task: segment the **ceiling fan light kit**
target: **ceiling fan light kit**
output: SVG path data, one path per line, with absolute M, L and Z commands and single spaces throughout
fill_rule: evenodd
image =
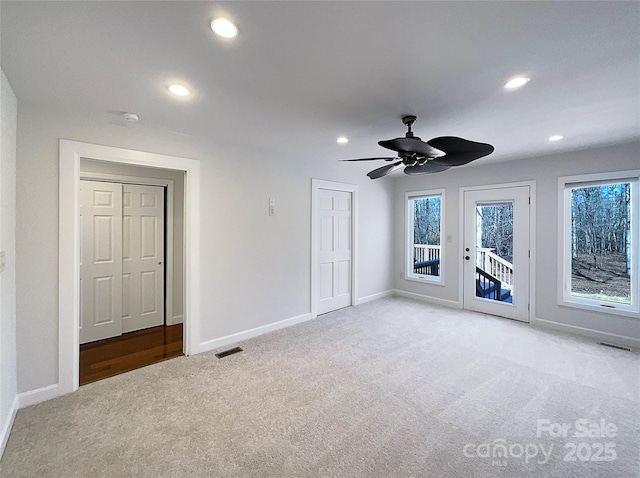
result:
M 412 130 L 412 126 L 417 118 L 412 115 L 406 115 L 401 118 L 408 130 L 404 137 L 388 140 L 378 141 L 379 145 L 398 153 L 398 157 L 383 157 L 350 159 L 342 161 L 369 161 L 373 160 L 396 161 L 393 163 L 376 169 L 366 174 L 373 180 L 387 175 L 404 166 L 405 175 L 414 175 L 441 172 L 453 167 L 463 165 L 492 153 L 495 149 L 489 144 L 476 142 L 457 137 L 449 136 L 435 138 L 425 142 L 415 135 Z

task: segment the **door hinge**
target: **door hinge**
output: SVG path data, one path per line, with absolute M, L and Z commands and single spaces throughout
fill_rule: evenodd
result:
M 530 304 L 528 304 L 528 311 L 530 311 Z
M 531 197 L 528 198 L 529 206 L 531 203 Z
M 528 255 L 529 259 L 531 254 L 530 253 L 530 249 L 528 252 Z

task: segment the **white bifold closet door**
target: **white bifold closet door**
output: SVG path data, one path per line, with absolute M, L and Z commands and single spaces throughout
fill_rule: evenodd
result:
M 164 189 L 160 187 L 124 184 L 123 189 L 123 263 L 122 312 L 122 332 L 128 332 L 156 326 L 164 324 Z
M 84 343 L 120 335 L 122 331 L 122 185 L 118 184 L 88 181 L 80 181 L 80 223 L 81 233 L 80 276 L 81 297 L 80 306 L 80 343 Z
M 81 264 L 80 344 L 116 336 L 132 331 L 164 324 L 164 191 L 163 187 L 134 185 L 82 180 L 80 184 Z

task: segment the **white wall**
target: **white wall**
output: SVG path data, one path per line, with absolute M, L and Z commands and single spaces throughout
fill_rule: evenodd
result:
M 392 285 L 392 181 L 373 181 L 334 157 L 320 158 L 312 151 L 294 151 L 287 158 L 265 151 L 252 151 L 250 144 L 238 145 L 237 150 L 224 150 L 204 139 L 146 129 L 142 120 L 134 126 L 123 126 L 107 118 L 82 113 L 54 111 L 20 103 L 18 122 L 18 223 L 18 391 L 26 392 L 57 383 L 58 285 L 58 142 L 60 138 L 201 160 L 201 337 L 204 342 L 310 312 L 310 277 L 311 177 L 360 185 L 359 297 L 364 297 L 389 290 Z M 268 200 L 271 196 L 276 199 L 276 217 L 268 217 Z
M 459 187 L 529 180 L 537 181 L 538 203 L 536 310 L 539 318 L 640 339 L 639 320 L 560 307 L 556 304 L 557 216 L 557 176 L 638 168 L 638 143 L 494 165 L 461 167 L 441 174 L 370 181 L 364 174 L 335 161 L 335 157 L 323 158 L 312 152 L 278 156 L 266 151 L 253 151 L 249 145 L 239 145 L 238 150 L 222 149 L 205 139 L 145 129 L 143 124 L 124 126 L 103 117 L 73 112 L 62 112 L 20 103 L 17 136 L 18 159 L 17 182 L 17 288 L 18 392 L 26 392 L 57 383 L 58 285 L 58 142 L 60 138 L 191 158 L 201 160 L 201 233 L 202 341 L 211 340 L 310 312 L 310 259 L 311 177 L 360 185 L 359 297 L 365 297 L 394 288 L 456 302 L 458 298 Z M 446 251 L 446 287 L 431 286 L 399 279 L 404 265 L 404 192 L 432 188 L 446 188 L 446 232 L 453 235 L 453 246 Z M 276 217 L 268 217 L 268 198 L 276 198 Z
M 172 317 L 169 317 L 168 323 L 173 324 L 182 322 L 183 310 L 183 250 L 184 218 L 184 173 L 176 171 L 135 166 L 110 162 L 82 159 L 80 163 L 80 173 L 96 173 L 157 179 L 169 179 L 174 181 L 174 194 L 172 211 L 173 217 L 173 231 L 171 232 L 173 241 L 173 266 Z
M 394 280 L 396 289 L 458 303 L 459 289 L 459 268 L 462 257 L 461 232 L 459 228 L 459 191 L 461 187 L 486 185 L 535 180 L 537 197 L 536 212 L 537 230 L 535 243 L 531 246 L 536 252 L 535 308 L 536 318 L 548 321 L 565 330 L 587 333 L 584 329 L 627 337 L 630 341 L 616 340 L 637 346 L 640 339 L 640 317 L 624 317 L 559 306 L 557 302 L 557 290 L 558 178 L 562 176 L 637 169 L 640 165 L 640 144 L 634 143 L 602 148 L 494 164 L 453 168 L 445 172 L 431 175 L 395 178 L 394 215 L 395 219 Z M 447 234 L 452 234 L 452 244 L 445 243 L 445 287 L 441 287 L 409 281 L 399 277 L 404 272 L 405 218 L 405 192 L 434 188 L 445 188 L 446 204 L 445 218 Z
M 0 249 L 6 253 L 6 269 L 0 275 L 0 455 L 1 457 L 9 433 L 17 405 L 16 356 L 16 197 L 16 146 L 17 100 L 8 81 L 3 72 L 0 72 L 0 235 Z

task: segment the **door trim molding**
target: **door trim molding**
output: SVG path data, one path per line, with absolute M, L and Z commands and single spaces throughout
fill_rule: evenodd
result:
M 173 307 L 173 257 L 174 219 L 173 215 L 174 201 L 174 179 L 163 179 L 128 176 L 127 175 L 104 173 L 80 172 L 80 180 L 89 180 L 96 181 L 115 182 L 123 184 L 138 184 L 148 186 L 166 187 L 167 194 L 165 212 L 166 210 L 166 230 L 172 233 L 165 236 L 166 272 L 165 313 L 165 325 L 173 325 L 174 312 Z
M 528 323 L 532 323 L 532 318 L 536 317 L 536 222 L 537 218 L 536 211 L 536 180 L 499 184 L 463 187 L 459 188 L 459 233 L 460 237 L 459 244 L 459 263 L 458 300 L 461 309 L 464 309 L 464 299 L 463 295 L 464 289 L 464 263 L 462 259 L 462 255 L 464 228 L 464 193 L 468 191 L 491 190 L 525 186 L 529 187 L 530 196 L 529 223 L 529 246 L 530 250 L 529 267 L 529 319 Z
M 314 319 L 317 317 L 317 304 L 316 289 L 318 284 L 317 269 L 318 248 L 317 237 L 317 198 L 319 189 L 324 189 L 338 191 L 350 192 L 352 196 L 351 215 L 352 229 L 353 233 L 352 238 L 351 261 L 351 306 L 358 305 L 357 269 L 358 247 L 358 185 L 316 179 L 312 179 L 312 199 L 311 204 L 312 208 L 311 221 L 311 298 L 310 302 L 311 318 Z
M 200 162 L 196 160 L 61 139 L 59 145 L 59 265 L 58 283 L 59 293 L 58 316 L 58 396 L 78 390 L 79 384 L 79 259 L 80 255 L 79 204 L 80 159 L 85 158 L 117 163 L 185 171 L 185 207 L 184 250 L 185 254 L 184 289 L 184 351 L 187 356 L 200 352 L 200 225 Z

